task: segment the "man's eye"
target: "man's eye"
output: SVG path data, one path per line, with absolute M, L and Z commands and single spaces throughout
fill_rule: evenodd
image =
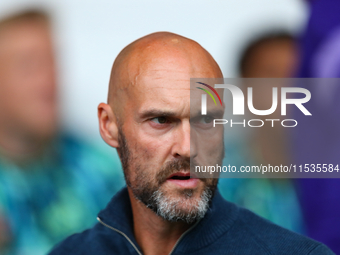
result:
M 164 124 L 168 123 L 168 121 L 166 117 L 157 117 L 150 120 L 158 124 Z
M 200 122 L 203 124 L 207 124 L 212 122 L 213 120 L 214 119 L 210 116 L 205 116 L 201 118 Z

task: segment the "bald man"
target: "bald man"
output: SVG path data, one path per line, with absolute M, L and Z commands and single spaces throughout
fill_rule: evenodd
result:
M 246 210 L 224 200 L 216 189 L 217 179 L 190 178 L 190 159 L 194 164 L 207 165 L 221 162 L 223 155 L 223 128 L 219 129 L 209 135 L 209 140 L 201 140 L 200 132 L 211 130 L 211 119 L 199 119 L 200 114 L 190 108 L 190 93 L 201 93 L 190 91 L 190 78 L 222 78 L 222 72 L 210 54 L 194 41 L 175 34 L 162 32 L 146 36 L 127 46 L 118 56 L 113 65 L 109 87 L 108 104 L 101 103 L 98 108 L 98 114 L 101 136 L 107 144 L 117 149 L 123 166 L 127 187 L 116 194 L 106 208 L 98 216 L 98 223 L 92 228 L 80 234 L 73 235 L 57 246 L 50 254 L 145 254 L 149 255 L 174 254 L 333 254 L 328 248 L 321 244 L 279 227 Z M 213 110 L 223 115 L 223 110 L 217 106 Z M 191 102 L 195 106 L 196 102 Z

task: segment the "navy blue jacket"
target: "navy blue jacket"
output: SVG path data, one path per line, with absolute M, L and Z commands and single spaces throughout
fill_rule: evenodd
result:
M 310 239 L 282 228 L 258 216 L 246 209 L 240 208 L 235 205 L 224 200 L 217 190 L 212 201 L 211 207 L 203 219 L 197 223 L 182 235 L 170 254 L 174 255 L 177 254 L 187 255 L 192 254 L 198 255 L 209 254 L 230 254 L 234 255 L 243 254 L 259 255 L 274 254 L 314 255 L 333 254 L 326 246 Z M 98 222 L 94 227 L 83 232 L 69 237 L 58 245 L 51 251 L 50 255 L 91 255 L 134 254 L 143 254 L 133 235 L 132 216 L 131 208 L 127 188 L 124 188 L 112 198 L 106 209 L 100 212 L 98 216 Z

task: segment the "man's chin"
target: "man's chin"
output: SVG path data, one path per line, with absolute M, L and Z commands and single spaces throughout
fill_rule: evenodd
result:
M 198 203 L 196 202 L 202 199 L 201 198 L 206 188 L 206 186 L 201 182 L 200 184 L 193 188 L 187 188 L 171 185 L 166 185 L 165 187 L 161 187 L 160 190 L 163 194 L 164 197 L 169 201 L 176 201 L 176 203 L 181 204 L 181 203 L 189 205 L 192 204 L 194 205 Z
M 210 189 L 205 187 L 201 189 L 198 188 L 194 189 L 169 189 L 169 188 L 162 190 L 163 187 L 154 194 L 154 198 L 157 205 L 155 209 L 156 214 L 168 221 L 174 222 L 181 221 L 188 223 L 192 223 L 204 217 L 205 214 L 209 207 L 209 203 L 212 197 L 212 193 Z
M 159 187 L 159 191 L 168 199 L 172 199 L 175 200 L 179 199 L 183 199 L 187 200 L 184 202 L 188 203 L 187 199 L 190 199 L 195 200 L 193 199 L 199 200 L 201 197 L 203 193 L 207 188 L 206 184 L 201 180 L 199 179 L 190 179 L 185 181 L 179 180 L 168 180 Z

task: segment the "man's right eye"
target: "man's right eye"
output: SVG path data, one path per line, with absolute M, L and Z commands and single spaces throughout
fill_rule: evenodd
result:
M 165 124 L 169 122 L 167 118 L 165 117 L 155 117 L 157 118 L 152 118 L 151 121 L 155 122 L 157 124 Z

